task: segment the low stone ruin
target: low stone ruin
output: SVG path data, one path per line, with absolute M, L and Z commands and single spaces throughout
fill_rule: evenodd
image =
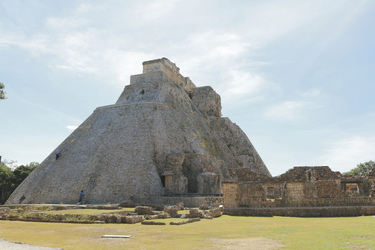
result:
M 317 167 L 296 167 L 279 176 L 271 177 L 246 170 L 238 170 L 238 181 L 223 183 L 225 214 L 248 215 L 270 215 L 274 211 L 274 215 L 284 215 L 289 216 L 291 211 L 295 211 L 295 216 L 313 216 L 317 214 L 321 216 L 331 216 L 337 211 L 337 216 L 355 216 L 365 214 L 375 214 L 375 198 L 372 194 L 375 181 L 374 170 L 363 176 L 344 176 L 337 172 L 333 172 L 328 166 L 321 166 Z M 342 207 L 342 209 L 336 210 L 332 207 Z M 323 207 L 327 207 L 327 209 L 320 209 Z M 272 208 L 279 208 L 273 211 Z
M 221 212 L 217 213 L 217 209 L 213 209 L 201 212 L 192 208 L 189 214 L 178 214 L 179 209 L 178 206 L 169 206 L 165 207 L 164 211 L 158 211 L 149 206 L 137 206 L 133 211 L 129 210 L 121 210 L 113 212 L 106 212 L 99 214 L 49 213 L 52 211 L 56 211 L 78 209 L 100 209 L 93 206 L 69 206 L 57 205 L 59 206 L 44 205 L 37 206 L 31 205 L 19 205 L 17 206 L 6 206 L 0 207 L 0 220 L 14 220 L 40 222 L 78 223 L 88 224 L 109 223 L 119 223 L 134 224 L 140 222 L 145 225 L 166 225 L 166 223 L 162 221 L 162 219 L 175 218 L 187 218 L 188 220 L 174 222 L 170 225 L 181 225 L 198 221 L 202 218 L 209 219 L 216 217 L 221 216 Z M 117 205 L 111 205 L 114 207 L 120 207 Z

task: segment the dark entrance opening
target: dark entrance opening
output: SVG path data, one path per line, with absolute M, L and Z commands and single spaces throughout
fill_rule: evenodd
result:
M 161 182 L 163 187 L 165 187 L 165 176 L 160 176 Z
M 196 176 L 189 176 L 188 179 L 188 193 L 197 193 L 198 191 L 198 181 Z

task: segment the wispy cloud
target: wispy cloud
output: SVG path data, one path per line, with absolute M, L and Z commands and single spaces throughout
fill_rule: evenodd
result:
M 210 30 L 202 32 L 196 33 L 190 35 L 187 40 L 176 45 L 176 49 L 182 53 L 181 60 L 184 66 L 184 70 L 188 71 L 193 70 L 202 69 L 206 70 L 215 69 L 219 70 L 224 66 L 228 69 L 232 69 L 231 65 L 237 67 L 234 61 L 243 55 L 252 45 L 243 38 L 243 37 L 235 33 L 228 32 L 217 30 Z
M 239 70 L 231 69 L 229 73 L 231 81 L 225 85 L 225 92 L 223 88 L 222 98 L 226 101 L 233 100 L 240 98 L 247 97 L 252 95 L 263 87 L 265 87 L 266 81 L 259 75 L 255 73 L 248 72 L 244 72 Z
M 299 92 L 300 96 L 304 97 L 305 98 L 315 98 L 322 95 L 322 91 L 319 89 L 315 88 L 313 89 L 309 89 L 305 91 Z
M 79 127 L 74 125 L 73 125 L 69 125 L 65 127 L 70 130 L 74 130 Z
M 136 11 L 137 15 L 141 18 L 143 22 L 149 22 L 164 16 L 169 12 L 174 9 L 174 7 L 177 5 L 175 4 L 181 0 L 161 0 L 157 1 L 153 1 L 144 5 L 140 9 Z
M 265 117 L 272 120 L 285 121 L 295 121 L 300 120 L 304 118 L 306 114 L 306 112 L 316 108 L 318 106 L 317 105 L 311 102 L 301 101 L 288 101 L 278 104 L 277 104 L 268 108 L 265 113 Z
M 352 136 L 347 138 L 342 139 L 331 144 L 326 153 L 320 157 L 320 161 L 324 163 L 324 165 L 329 165 L 333 169 L 340 169 L 343 171 L 347 171 L 357 166 L 357 164 L 371 160 L 374 160 L 375 150 L 375 137 Z

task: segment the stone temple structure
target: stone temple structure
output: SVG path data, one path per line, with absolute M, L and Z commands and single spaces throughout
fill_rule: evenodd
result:
M 27 197 L 24 203 L 77 203 L 80 190 L 85 191 L 85 203 L 119 203 L 130 199 L 164 197 L 221 196 L 224 182 L 230 183 L 238 181 L 237 171 L 243 169 L 265 176 L 272 177 L 252 144 L 242 130 L 228 119 L 221 117 L 221 104 L 220 97 L 210 86 L 196 87 L 190 79 L 181 75 L 177 66 L 166 58 L 143 62 L 143 73 L 131 76 L 130 85 L 127 85 L 115 104 L 99 107 L 32 172 L 8 199 L 7 204 L 16 203 L 23 194 Z M 57 160 L 56 152 L 62 152 Z

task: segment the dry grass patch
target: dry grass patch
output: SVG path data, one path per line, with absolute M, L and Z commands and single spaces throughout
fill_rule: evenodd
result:
M 284 246 L 288 249 L 327 249 L 354 248 L 375 249 L 375 219 L 369 216 L 359 217 L 324 218 L 261 217 L 242 217 L 222 216 L 212 220 L 204 220 L 179 226 L 169 226 L 169 221 L 178 221 L 178 219 L 159 220 L 168 223 L 164 226 L 133 224 L 93 224 L 85 225 L 79 224 L 43 223 L 12 221 L 0 221 L 0 237 L 9 241 L 17 241 L 40 246 L 57 247 L 67 249 L 193 249 L 221 249 L 232 248 L 239 249 L 244 248 L 248 249 L 252 246 L 258 244 L 259 249 L 274 249 Z M 126 235 L 133 236 L 127 239 L 100 239 L 103 234 Z
M 209 241 L 213 243 L 212 249 L 228 249 L 249 250 L 256 250 L 260 249 L 265 250 L 278 249 L 286 246 L 282 244 L 277 240 L 264 238 L 255 238 L 233 239 L 226 239 L 211 238 L 206 240 Z

